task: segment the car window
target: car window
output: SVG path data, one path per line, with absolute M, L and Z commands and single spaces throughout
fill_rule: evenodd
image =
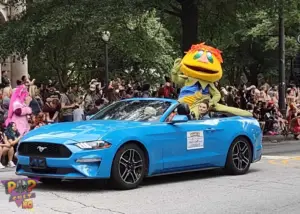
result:
M 143 121 L 147 122 L 154 121 L 159 121 L 161 117 L 170 106 L 172 102 L 157 100 L 127 100 L 123 101 L 119 101 L 105 108 L 96 114 L 91 120 L 118 120 L 139 121 Z

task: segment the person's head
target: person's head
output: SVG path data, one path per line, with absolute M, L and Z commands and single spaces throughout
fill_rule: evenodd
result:
M 166 87 L 170 87 L 171 85 L 171 79 L 169 77 L 165 76 L 165 85 Z
M 10 131 L 17 132 L 17 127 L 15 123 L 14 122 L 10 122 L 7 127 L 7 130 Z
M 253 105 L 250 103 L 248 103 L 247 106 L 247 110 L 253 110 Z
M 98 82 L 97 79 L 92 79 L 90 83 L 90 85 L 95 84 Z
M 25 85 L 21 85 L 17 87 L 13 94 L 14 99 L 12 101 L 13 103 L 15 99 L 18 99 L 22 102 L 24 102 L 29 95 L 29 94 Z
M 150 84 L 144 84 L 142 88 L 142 91 L 149 91 L 150 89 Z
M 2 72 L 2 76 L 5 77 L 7 77 L 8 73 L 6 70 L 3 70 Z
M 258 113 L 260 112 L 260 108 L 257 106 L 256 105 L 253 109 L 253 112 L 257 114 Z
M 240 98 L 239 97 L 235 97 L 234 100 L 235 103 L 239 104 L 240 102 Z
M 31 85 L 29 88 L 29 93 L 31 97 L 34 97 L 38 95 L 38 89 L 36 85 Z
M 26 83 L 28 79 L 24 74 L 21 78 L 22 82 L 25 83 Z
M 95 93 L 96 89 L 96 85 L 95 84 L 91 84 L 89 90 L 91 93 Z
M 76 84 L 70 84 L 69 87 L 71 92 L 77 92 L 78 90 L 78 85 Z
M 208 111 L 209 107 L 209 102 L 207 101 L 202 101 L 199 105 L 199 112 L 201 115 L 205 115 Z
M 16 82 L 17 86 L 19 86 L 23 83 L 22 82 L 21 80 L 17 80 Z
M 274 106 L 275 106 L 273 101 L 269 101 L 268 104 L 268 108 L 274 108 Z
M 52 99 L 50 103 L 50 104 L 52 108 L 56 108 L 59 104 L 59 100 L 57 99 Z
M 97 99 L 95 102 L 95 106 L 99 106 L 103 104 L 104 104 L 104 100 L 102 99 Z
M 80 107 L 82 105 L 83 101 L 84 100 L 80 97 L 76 97 L 78 98 L 75 98 L 75 101 L 76 107 Z
M 5 87 L 3 90 L 3 97 L 7 96 L 5 97 L 11 97 L 12 93 L 12 88 L 10 87 Z

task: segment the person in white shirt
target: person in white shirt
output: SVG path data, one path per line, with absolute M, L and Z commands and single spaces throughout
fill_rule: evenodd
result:
M 78 98 L 76 99 L 76 103 L 75 105 L 76 107 L 73 112 L 73 121 L 81 121 L 85 119 L 84 108 L 82 99 Z

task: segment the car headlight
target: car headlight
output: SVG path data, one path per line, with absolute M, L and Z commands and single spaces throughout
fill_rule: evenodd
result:
M 89 142 L 85 142 L 77 143 L 76 146 L 82 149 L 103 149 L 108 148 L 112 145 L 110 143 L 103 141 L 91 141 Z

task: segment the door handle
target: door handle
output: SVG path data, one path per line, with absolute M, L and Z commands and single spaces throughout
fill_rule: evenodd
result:
M 222 131 L 223 129 L 210 128 L 206 128 L 208 129 L 205 129 L 205 131 L 213 132 L 218 131 Z

